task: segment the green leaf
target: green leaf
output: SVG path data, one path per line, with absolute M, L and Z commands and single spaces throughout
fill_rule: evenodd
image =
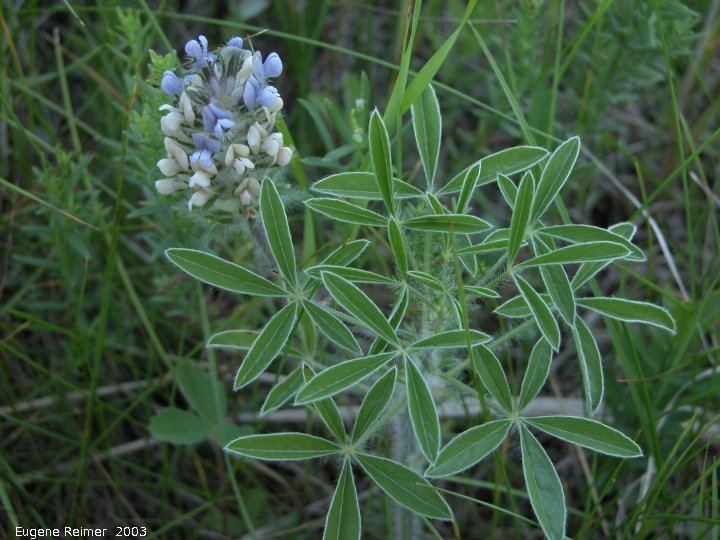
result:
M 569 327 L 573 327 L 575 323 L 576 309 L 575 299 L 572 287 L 570 281 L 564 268 L 560 265 L 541 265 L 539 268 L 544 285 L 560 315 Z M 540 255 L 548 253 L 552 250 L 540 237 L 536 237 L 532 240 L 534 249 L 536 255 Z
M 371 201 L 382 200 L 382 196 L 379 190 L 374 174 L 369 172 L 343 172 L 326 177 L 312 185 L 312 190 L 323 194 Z M 395 178 L 393 182 L 395 187 L 395 198 L 411 198 L 423 196 L 423 191 L 408 183 Z
M 263 181 L 259 206 L 270 249 L 284 278 L 292 285 L 296 285 L 296 265 L 293 247 L 286 212 L 276 188 L 272 181 Z
M 573 264 L 577 264 L 592 261 L 601 261 L 614 260 L 626 256 L 629 252 L 627 248 L 620 244 L 612 242 L 599 241 L 582 244 L 575 244 L 555 249 L 547 253 L 535 257 L 519 264 L 516 268 L 526 268 L 544 265 Z
M 407 249 L 402 231 L 398 223 L 394 217 L 391 217 L 388 223 L 388 236 L 391 248 L 393 252 L 398 269 L 402 275 L 406 274 L 408 270 L 408 262 Z
M 580 141 L 579 137 L 573 137 L 560 145 L 553 153 L 548 160 L 543 170 L 537 186 L 533 207 L 532 218 L 532 222 L 537 221 L 545 212 L 556 198 L 568 179 L 577 159 L 580 148 Z
M 452 439 L 448 444 L 444 446 L 435 463 L 425 472 L 425 476 L 432 477 L 444 477 L 454 475 L 475 465 L 498 447 L 507 435 L 512 424 L 511 420 L 504 419 L 492 421 L 471 428 Z
M 322 262 L 323 265 L 332 265 L 345 266 L 351 263 L 363 254 L 371 243 L 367 240 L 354 240 L 342 245 L 329 254 Z
M 311 301 L 305 300 L 303 305 L 308 314 L 319 330 L 335 344 L 349 351 L 356 353 L 361 353 L 362 351 L 356 339 L 347 327 L 333 314 L 319 305 Z
M 257 378 L 270 364 L 283 348 L 295 324 L 298 308 L 296 302 L 287 305 L 272 317 L 258 335 L 236 375 L 234 386 L 235 390 L 242 388 Z
M 496 298 L 500 298 L 500 296 L 497 292 L 492 289 L 485 287 L 467 285 L 463 288 L 467 296 L 471 296 L 473 295 L 481 297 Z M 454 287 L 450 290 L 453 292 L 457 292 L 457 287 Z
M 517 194 L 512 214 L 508 244 L 508 265 L 511 265 L 520 249 L 522 243 L 525 239 L 530 218 L 533 202 L 535 184 L 533 174 L 529 171 L 523 175 Z
M 159 410 L 152 418 L 149 427 L 150 433 L 159 439 L 175 444 L 194 444 L 200 442 L 209 437 L 212 433 L 212 425 L 205 419 L 188 411 L 173 407 L 169 407 Z
M 577 301 L 580 306 L 597 312 L 607 317 L 618 320 L 645 324 L 655 326 L 666 330 L 675 333 L 676 329 L 675 321 L 667 310 L 650 303 L 619 298 L 609 297 L 580 298 Z
M 240 266 L 208 253 L 190 249 L 172 248 L 165 251 L 169 260 L 191 276 L 210 285 L 234 292 L 245 294 L 263 296 L 283 296 L 287 294 L 282 288 L 268 280 Z
M 344 442 L 347 440 L 347 435 L 344 422 L 337 406 L 332 398 L 327 398 L 315 402 L 306 406 L 315 412 L 319 417 L 327 428 L 339 442 Z M 310 381 L 316 374 L 306 363 L 303 367 L 303 378 L 306 383 Z
M 580 316 L 576 320 L 576 324 L 572 331 L 582 375 L 588 409 L 592 412 L 597 410 L 602 400 L 604 391 L 604 376 L 602 366 L 601 356 L 596 342 L 592 334 L 586 324 Z
M 540 338 L 533 348 L 530 355 L 523 379 L 519 396 L 517 410 L 521 411 L 535 398 L 546 381 L 550 368 L 552 357 L 552 350 L 550 345 L 544 338 Z
M 456 206 L 456 213 L 460 214 L 464 214 L 467 209 L 478 182 L 481 172 L 481 164 L 478 164 L 476 167 L 468 169 L 462 185 Z
M 394 330 L 397 330 L 404 316 L 409 304 L 409 294 L 407 289 L 404 289 L 400 294 L 396 302 L 390 315 L 389 322 L 391 326 Z M 373 342 L 369 350 L 369 354 L 376 354 L 383 351 L 389 343 L 380 337 L 377 337 Z
M 397 343 L 397 338 L 393 329 L 378 307 L 356 286 L 341 277 L 323 271 L 322 279 L 325 286 L 338 304 L 370 329 L 390 343 Z
M 386 218 L 375 212 L 357 205 L 339 199 L 325 198 L 316 198 L 305 201 L 305 204 L 314 211 L 341 222 L 353 224 L 380 227 L 385 227 L 387 222 Z
M 461 329 L 455 329 L 453 330 L 448 330 L 437 333 L 418 340 L 410 345 L 407 349 L 435 349 L 458 348 L 463 348 L 467 347 L 467 334 L 465 330 Z M 475 330 L 469 330 L 471 346 L 477 345 L 492 340 L 491 336 L 482 332 Z
M 250 435 L 236 439 L 225 446 L 225 450 L 231 453 L 250 458 L 276 461 L 301 460 L 322 457 L 336 453 L 340 450 L 338 446 L 330 441 L 314 436 L 301 433 L 289 432 L 274 434 Z
M 442 119 L 438 101 L 432 85 L 428 85 L 427 87 L 412 104 L 411 109 L 412 120 L 415 139 L 429 190 L 433 184 L 436 172 L 441 140 L 442 126 Z
M 545 416 L 524 419 L 529 424 L 546 433 L 564 440 L 607 455 L 624 458 L 631 458 L 643 456 L 642 451 L 636 443 L 617 430 L 594 420 L 580 417 L 568 416 Z
M 274 386 L 267 395 L 260 412 L 264 415 L 277 409 L 287 402 L 303 384 L 302 367 L 298 366 L 281 381 Z
M 444 292 L 445 286 L 443 282 L 430 274 L 420 271 L 408 271 L 408 276 L 412 277 L 421 283 L 440 292 Z
M 429 388 L 425 380 L 412 359 L 406 357 L 405 362 L 408 408 L 411 421 L 416 438 L 424 455 L 431 463 L 435 461 L 440 447 L 440 426 L 436 407 Z
M 570 242 L 579 244 L 598 241 L 605 241 L 620 244 L 627 248 L 629 254 L 624 258 L 636 262 L 644 262 L 646 258 L 641 249 L 620 234 L 598 227 L 589 225 L 573 224 L 559 225 L 541 228 L 536 232 Z
M 322 273 L 325 272 L 339 276 L 351 282 L 367 283 L 371 283 L 397 286 L 397 281 L 371 271 L 344 266 L 328 265 L 322 264 L 307 269 L 306 273 L 314 278 L 320 278 Z
M 357 446 L 376 429 L 378 423 L 381 419 L 383 413 L 389 404 L 395 388 L 397 371 L 395 367 L 389 370 L 380 378 L 376 382 L 370 389 L 363 400 L 357 415 L 351 439 L 353 444 Z
M 473 244 L 457 250 L 459 255 L 471 255 L 484 254 L 499 251 L 505 251 L 508 247 L 508 240 L 498 240 L 488 241 L 486 240 L 479 244 Z
M 452 520 L 452 514 L 449 505 L 427 480 L 404 465 L 384 458 L 361 453 L 357 455 L 357 460 L 368 475 L 384 492 L 399 504 L 418 514 L 441 520 Z
M 493 312 L 507 318 L 526 318 L 532 316 L 532 313 L 529 308 L 522 295 L 518 295 L 509 299 L 495 309 Z M 551 301 L 549 295 L 544 295 L 544 300 L 546 303 Z
M 323 540 L 359 540 L 361 536 L 361 518 L 357 495 L 350 461 L 346 459 L 343 464 L 337 486 L 327 514 L 323 536 Z
M 314 402 L 334 395 L 358 383 L 382 367 L 395 357 L 395 353 L 391 352 L 349 360 L 327 368 L 310 379 L 298 393 L 295 401 L 296 405 Z
M 512 210 L 514 208 L 515 202 L 517 195 L 518 188 L 512 180 L 508 177 L 502 174 L 498 175 L 498 186 L 503 197 Z
M 483 386 L 486 390 L 507 413 L 512 412 L 512 400 L 508 383 L 503 369 L 498 359 L 489 349 L 481 345 L 474 349 L 475 354 L 472 356 L 473 366 Z
M 226 397 L 222 388 L 218 385 L 216 394 L 212 378 L 202 367 L 187 359 L 181 359 L 176 372 L 177 380 L 183 395 L 194 411 L 214 425 L 219 425 L 226 412 Z
M 565 536 L 566 514 L 566 509 L 562 485 L 551 461 L 545 451 L 537 440 L 524 425 L 520 425 L 520 435 L 523 471 L 526 487 L 533 510 L 547 538 L 551 540 L 563 540 Z
M 468 169 L 481 163 L 481 174 L 476 186 L 477 188 L 497 180 L 499 174 L 510 175 L 529 169 L 547 156 L 548 152 L 542 148 L 530 146 L 520 146 L 518 147 L 508 148 L 486 157 L 470 165 L 463 170 L 438 191 L 438 195 L 445 195 L 460 191 L 464 179 Z
M 573 277 L 571 284 L 575 291 L 579 288 L 609 264 L 609 260 L 602 262 L 594 262 L 584 263 L 578 270 Z M 631 223 L 623 222 L 611 226 L 608 230 L 613 233 L 620 235 L 627 240 L 631 240 L 636 230 L 635 226 Z
M 558 325 L 550 309 L 542 298 L 529 283 L 517 274 L 513 274 L 513 279 L 525 302 L 529 308 L 534 319 L 541 332 L 556 352 L 559 348 L 560 344 L 560 333 Z
M 224 348 L 242 350 L 249 350 L 257 337 L 258 333 L 257 331 L 247 330 L 227 330 L 215 334 L 210 337 L 206 345 L 207 347 L 216 348 Z
M 389 214 L 394 215 L 394 191 L 390 142 L 387 130 L 382 118 L 376 108 L 371 115 L 368 132 L 370 152 L 378 188 Z
M 464 233 L 470 234 L 484 231 L 492 227 L 488 222 L 474 216 L 459 214 L 444 214 L 440 215 L 421 216 L 408 219 L 403 222 L 403 226 L 409 229 L 428 232 L 453 233 L 459 234 Z

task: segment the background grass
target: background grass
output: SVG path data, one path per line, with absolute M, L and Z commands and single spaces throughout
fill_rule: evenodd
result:
M 268 300 L 248 301 L 186 280 L 160 256 L 167 246 L 206 247 L 233 259 L 266 264 L 241 221 L 219 224 L 156 196 L 152 186 L 163 148 L 157 120 L 159 67 L 149 68 L 151 48 L 165 55 L 201 32 L 216 44 L 236 34 L 251 35 L 257 49 L 280 52 L 286 69 L 277 83 L 286 103 L 287 123 L 304 166 L 288 173 L 288 182 L 301 185 L 364 158 L 362 143 L 370 106 L 385 107 L 398 69 L 411 2 L 248 1 L 236 2 L 4 1 L 0 15 L 0 242 L 0 528 L 10 535 L 15 526 L 147 524 L 152 536 L 182 538 L 239 536 L 317 538 L 332 491 L 333 463 L 267 465 L 226 460 L 215 442 L 186 447 L 162 444 L 148 433 L 149 419 L 163 405 L 185 406 L 173 376 L 181 357 L 208 362 L 202 343 L 211 330 L 261 327 Z M 718 0 L 481 1 L 436 78 L 445 129 L 439 176 L 443 182 L 477 157 L 522 142 L 550 146 L 575 133 L 583 137 L 583 155 L 563 195 L 571 220 L 606 226 L 632 217 L 649 261 L 601 275 L 598 292 L 651 300 L 672 310 L 681 330 L 675 335 L 591 319 L 605 359 L 607 394 L 603 416 L 641 443 L 647 457 L 627 463 L 558 445 L 548 447 L 563 479 L 570 509 L 568 530 L 574 538 L 623 537 L 719 538 L 718 461 L 720 265 L 718 261 L 720 41 Z M 439 484 L 463 496 L 450 496 L 463 538 L 538 536 L 522 486 L 518 449 L 512 444 L 503 447 L 499 459 L 477 466 L 458 482 Z M 457 27 L 465 5 L 458 0 L 423 2 L 410 68 L 416 71 Z M 229 398 L 229 418 L 247 432 L 288 428 L 281 418 L 258 420 L 254 416 L 269 386 L 257 385 L 239 394 L 230 393 L 230 380 L 240 358 L 224 355 L 217 358 L 221 386 Z M 556 358 L 546 394 L 561 405 L 582 392 L 571 350 Z M 367 537 L 388 536 L 388 502 L 360 482 Z M 478 214 L 496 223 L 509 218 L 498 193 L 486 189 L 475 203 Z M 422 175 L 407 124 L 402 132 L 403 177 L 411 182 Z M 303 258 L 308 261 L 342 237 L 329 228 L 304 239 Z M 529 346 L 519 339 L 505 362 L 516 380 Z M 385 269 L 384 247 L 379 244 L 363 261 L 367 268 Z M 289 215 L 298 239 L 302 237 L 301 188 Z M 448 433 L 468 423 L 461 419 L 443 426 Z M 305 429 L 319 430 L 308 417 Z M 451 538 L 450 528 L 434 532 Z

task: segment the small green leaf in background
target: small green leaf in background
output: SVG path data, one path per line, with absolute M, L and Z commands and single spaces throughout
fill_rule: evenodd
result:
M 467 347 L 467 331 L 460 329 L 444 331 L 421 339 L 411 344 L 408 349 L 434 349 L 457 348 L 463 348 Z M 482 332 L 475 330 L 470 330 L 470 341 L 471 345 L 477 345 L 491 340 L 491 336 Z
M 542 216 L 556 198 L 568 179 L 577 159 L 580 148 L 580 137 L 573 137 L 560 145 L 549 158 L 542 172 L 536 191 L 531 220 L 535 222 Z
M 392 164 L 390 142 L 387 130 L 382 118 L 376 108 L 371 115 L 368 133 L 370 152 L 378 188 L 381 194 L 386 207 L 391 216 L 394 214 L 394 190 Z
M 317 304 L 308 300 L 303 302 L 303 306 L 313 322 L 322 333 L 335 344 L 349 351 L 356 353 L 361 353 L 362 351 L 356 339 L 344 323 L 340 320 L 328 310 Z
M 252 435 L 238 438 L 225 446 L 225 451 L 245 457 L 257 459 L 278 461 L 311 459 L 329 455 L 339 452 L 339 447 L 330 441 L 315 436 L 293 432 L 285 432 L 287 433 Z
M 212 433 L 212 426 L 209 421 L 191 412 L 173 407 L 170 407 L 159 410 L 152 418 L 149 427 L 150 433 L 159 439 L 175 444 L 194 444 L 200 442 L 209 437 Z
M 579 224 L 569 224 L 544 227 L 536 232 L 574 243 L 585 243 L 597 241 L 607 241 L 621 244 L 628 249 L 630 253 L 625 257 L 629 260 L 636 262 L 644 262 L 646 258 L 642 251 L 630 241 L 620 234 L 595 226 Z
M 396 353 L 381 353 L 381 354 L 345 361 L 324 370 L 317 374 L 297 393 L 295 405 L 313 402 L 334 395 L 366 378 L 386 364 L 394 357 Z
M 526 268 L 544 265 L 577 264 L 586 262 L 614 260 L 626 256 L 630 251 L 623 245 L 612 242 L 599 241 L 580 244 L 575 244 L 558 248 L 523 262 L 516 266 L 519 268 Z
M 371 435 L 381 418 L 383 413 L 389 404 L 395 388 L 397 372 L 397 368 L 393 367 L 377 380 L 367 393 L 361 405 L 356 418 L 352 434 L 352 443 L 356 445 L 360 444 L 365 438 Z
M 338 276 L 323 271 L 322 276 L 323 283 L 332 296 L 342 307 L 366 326 L 391 343 L 397 343 L 397 338 L 393 329 L 385 317 L 376 305 L 357 287 L 348 281 Z
M 541 445 L 525 426 L 520 425 L 520 435 L 523 471 L 526 487 L 533 510 L 547 538 L 551 540 L 563 540 L 565 536 L 566 516 L 566 508 L 563 490 L 560 480 L 550 459 Z
M 465 233 L 470 234 L 484 231 L 492 227 L 488 222 L 474 216 L 459 214 L 444 214 L 440 215 L 421 216 L 404 220 L 403 224 L 406 228 L 419 231 L 445 233 L 453 233 L 460 234 Z
M 444 446 L 434 464 L 424 474 L 429 477 L 442 477 L 454 475 L 476 464 L 498 447 L 506 436 L 512 424 L 510 420 L 503 419 L 493 421 L 471 428 L 452 439 L 448 444 Z
M 261 415 L 264 415 L 277 409 L 287 402 L 303 384 L 302 367 L 298 366 L 281 381 L 274 386 L 267 395 L 261 409 Z
M 323 540 L 358 540 L 361 536 L 361 519 L 357 495 L 350 460 L 344 460 L 338 482 L 327 514 L 323 536 Z
M 532 173 L 528 171 L 523 176 L 516 196 L 512 214 L 508 244 L 508 265 L 512 265 L 525 238 L 530 218 L 533 202 L 535 183 Z
M 218 426 L 225 415 L 226 409 L 226 396 L 223 389 L 219 385 L 216 393 L 211 376 L 199 365 L 187 359 L 181 359 L 176 372 L 177 380 L 183 395 L 194 411 L 198 413 L 212 424 Z
M 177 248 L 170 248 L 165 253 L 169 260 L 191 276 L 207 284 L 233 292 L 261 296 L 285 296 L 286 292 L 276 284 L 240 266 L 208 253 L 191 249 Z
M 578 299 L 578 305 L 597 312 L 604 316 L 621 321 L 638 323 L 650 325 L 658 327 L 673 333 L 675 333 L 676 329 L 675 321 L 668 311 L 660 307 L 650 303 L 619 298 L 609 297 L 594 297 Z
M 386 226 L 386 218 L 375 212 L 354 204 L 339 199 L 325 198 L 316 198 L 305 201 L 305 204 L 314 211 L 322 214 L 330 218 L 341 222 L 360 225 L 382 227 Z
M 543 283 L 560 315 L 569 327 L 573 327 L 575 323 L 576 311 L 576 307 L 574 293 L 570 281 L 564 268 L 560 265 L 540 265 L 539 269 Z M 532 241 L 535 254 L 540 255 L 549 253 L 551 249 L 540 237 L 534 237 Z
M 529 308 L 541 332 L 556 352 L 559 348 L 560 344 L 560 333 L 558 325 L 550 309 L 542 298 L 529 283 L 517 274 L 513 274 L 513 279 L 525 302 Z
M 358 454 L 357 459 L 364 470 L 379 487 L 389 496 L 399 504 L 418 514 L 441 520 L 452 520 L 452 514 L 449 506 L 440 494 L 434 489 L 430 483 L 421 476 L 404 465 L 391 460 L 366 454 Z
M 442 133 L 442 119 L 438 101 L 432 85 L 428 85 L 411 106 L 412 121 L 416 144 L 427 182 L 428 191 L 431 191 L 436 173 Z
M 423 454 L 431 463 L 435 461 L 439 450 L 440 442 L 440 425 L 436 407 L 430 390 L 425 380 L 412 359 L 406 357 L 405 362 L 408 408 L 413 429 Z
M 390 244 L 392 250 L 399 270 L 402 275 L 406 274 L 408 270 L 408 262 L 407 249 L 403 233 L 397 221 L 394 217 L 391 217 L 388 223 L 388 236 Z
M 262 184 L 262 188 L 259 206 L 269 245 L 272 253 L 285 280 L 293 286 L 296 282 L 296 265 L 293 246 L 288 223 L 286 212 L 276 188 L 272 181 L 266 179 Z
M 245 357 L 236 375 L 234 386 L 235 390 L 242 388 L 257 378 L 271 363 L 284 347 L 292 330 L 297 317 L 297 304 L 292 303 L 287 305 L 272 317 L 258 335 L 255 341 Z
M 564 440 L 607 455 L 623 458 L 633 458 L 642 456 L 642 451 L 636 443 L 617 430 L 594 420 L 580 417 L 568 416 L 544 416 L 540 417 L 526 418 L 525 422 L 546 433 Z
M 474 349 L 474 353 L 472 357 L 473 367 L 486 391 L 493 397 L 504 410 L 508 413 L 512 411 L 512 400 L 508 383 L 502 367 L 498 359 L 489 349 L 481 345 Z
M 603 398 L 604 390 L 604 377 L 601 356 L 595 339 L 588 327 L 581 317 L 576 318 L 576 326 L 572 330 L 573 337 L 581 370 L 588 409 L 592 412 L 597 410 Z
M 546 381 L 550 368 L 552 357 L 552 350 L 550 345 L 544 338 L 540 338 L 533 348 L 528 363 L 522 383 L 519 397 L 517 410 L 521 411 L 535 398 Z

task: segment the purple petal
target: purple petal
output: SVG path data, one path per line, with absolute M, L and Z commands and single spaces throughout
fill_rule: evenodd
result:
M 205 148 L 210 152 L 215 153 L 220 152 L 221 148 L 220 142 L 214 139 L 208 138 L 206 138 Z
M 230 111 L 223 109 L 219 107 L 213 103 L 211 103 L 207 106 L 215 117 L 228 119 L 232 118 L 232 114 Z
M 255 107 L 256 103 L 256 96 L 259 89 L 259 85 L 252 75 L 247 81 L 245 85 L 243 96 L 244 102 L 248 109 L 252 111 Z
M 208 49 L 208 42 L 207 38 L 203 35 L 199 35 L 199 40 L 202 45 L 202 47 L 203 53 L 207 53 Z
M 184 83 L 177 76 L 174 72 L 170 71 L 165 71 L 162 76 L 161 87 L 164 92 L 169 95 L 177 95 L 181 93 L 184 87 Z
M 242 50 L 243 42 L 242 38 L 236 36 L 232 38 L 227 42 L 228 46 L 237 48 L 238 49 Z
M 263 83 L 266 77 L 265 72 L 262 61 L 262 54 L 258 51 L 253 55 L 252 73 L 258 83 Z
M 267 58 L 264 63 L 264 70 L 267 77 L 278 77 L 282 72 L 283 65 L 281 59 L 277 53 L 273 52 Z
M 187 55 L 193 58 L 198 59 L 203 56 L 203 51 L 201 45 L 195 40 L 191 40 L 186 43 L 185 47 L 185 51 Z
M 204 130 L 210 132 L 214 129 L 217 119 L 211 110 L 210 106 L 204 106 L 201 110 L 202 120 L 203 118 L 203 126 Z

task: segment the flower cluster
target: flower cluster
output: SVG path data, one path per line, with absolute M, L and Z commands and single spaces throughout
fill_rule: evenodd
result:
M 262 177 L 270 167 L 287 165 L 292 157 L 292 149 L 284 145 L 282 133 L 273 131 L 277 115 L 283 106 L 283 101 L 275 87 L 269 83 L 282 73 L 283 66 L 280 57 L 274 52 L 264 58 L 260 52 L 252 52 L 243 48 L 243 39 L 235 36 L 216 52 L 209 51 L 207 39 L 203 35 L 186 43 L 185 51 L 190 61 L 188 70 L 180 76 L 169 70 L 162 75 L 161 88 L 173 101 L 160 107 L 166 114 L 161 118 L 160 127 L 165 136 L 164 143 L 167 156 L 156 163 L 164 177 L 155 182 L 156 189 L 164 196 L 184 189 L 191 192 L 187 207 L 202 206 L 215 197 L 234 200 L 243 209 L 246 217 L 255 217 L 254 203 L 258 199 Z

